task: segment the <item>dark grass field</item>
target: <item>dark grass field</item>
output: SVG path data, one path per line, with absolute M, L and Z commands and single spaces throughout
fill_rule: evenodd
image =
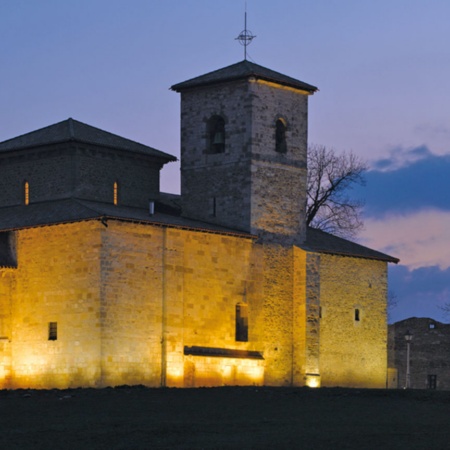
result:
M 34 391 L 30 390 L 0 391 L 0 449 L 407 449 L 450 449 L 450 392 L 427 391 L 334 389 L 232 387 L 196 389 L 150 389 L 142 387 L 122 387 L 118 388 Z

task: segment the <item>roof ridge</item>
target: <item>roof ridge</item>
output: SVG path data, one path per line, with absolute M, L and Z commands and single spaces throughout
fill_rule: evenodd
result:
M 74 129 L 73 124 L 73 120 L 70 116 L 67 120 L 68 121 L 69 131 L 69 135 L 71 139 L 74 139 L 75 137 Z
M 72 141 L 115 149 L 124 150 L 130 152 L 143 154 L 163 159 L 168 162 L 178 160 L 175 156 L 136 141 L 85 123 L 76 120 L 71 117 L 62 121 L 24 134 L 0 143 L 0 152 L 24 149 L 62 143 Z
M 246 60 L 244 60 L 187 80 L 183 82 L 172 85 L 170 89 L 179 92 L 183 90 L 198 87 L 249 78 L 251 76 L 283 85 L 307 92 L 311 94 L 319 89 L 314 86 L 289 76 L 265 67 L 259 64 Z

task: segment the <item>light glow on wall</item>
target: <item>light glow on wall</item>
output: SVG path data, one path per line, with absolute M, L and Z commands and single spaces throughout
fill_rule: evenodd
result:
M 166 382 L 167 386 L 174 387 L 183 387 L 184 385 L 184 369 L 182 364 L 175 364 L 173 363 L 169 365 L 168 364 L 166 376 L 167 377 Z
M 320 387 L 320 375 L 318 374 L 306 374 L 306 386 L 313 388 L 317 388 Z

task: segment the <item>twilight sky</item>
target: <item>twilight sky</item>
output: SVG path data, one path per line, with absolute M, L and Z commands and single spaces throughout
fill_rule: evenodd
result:
M 319 87 L 320 91 L 310 98 L 309 141 L 342 151 L 351 150 L 370 163 L 366 187 L 354 192 L 366 201 L 365 220 L 366 228 L 359 239 L 362 243 L 400 258 L 401 264 L 389 267 L 390 284 L 399 305 L 391 312 L 391 322 L 417 315 L 447 321 L 438 306 L 450 301 L 450 26 L 450 1 L 443 0 L 247 0 L 248 27 L 257 37 L 248 49 L 248 59 L 257 63 Z M 78 120 L 179 156 L 179 95 L 168 90 L 171 85 L 242 60 L 244 50 L 234 39 L 243 28 L 245 0 L 2 0 L 0 4 L 0 141 L 73 117 Z M 173 162 L 163 172 L 162 189 L 171 192 L 179 191 L 179 166 Z

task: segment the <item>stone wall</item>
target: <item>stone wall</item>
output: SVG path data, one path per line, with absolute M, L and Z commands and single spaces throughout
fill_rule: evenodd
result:
M 160 165 L 153 162 L 143 155 L 122 152 L 109 149 L 100 149 L 90 146 L 77 145 L 76 155 L 74 165 L 75 175 L 75 197 L 102 202 L 113 203 L 113 186 L 116 181 L 118 185 L 118 204 L 148 209 L 149 200 L 156 200 L 159 196 Z
M 252 154 L 251 183 L 251 232 L 270 240 L 274 239 L 284 245 L 301 244 L 305 238 L 306 226 L 305 218 L 306 200 L 307 123 L 308 95 L 300 91 L 261 81 L 249 82 L 249 94 L 252 99 L 252 111 L 251 150 Z M 286 124 L 286 137 L 287 153 L 279 153 L 275 151 L 275 141 L 276 122 L 280 117 Z
M 0 206 L 24 205 L 25 201 L 24 182 L 29 182 L 29 202 L 33 203 L 74 197 L 103 202 L 113 203 L 113 184 L 118 183 L 118 199 L 120 204 L 144 208 L 148 208 L 149 199 L 156 200 L 159 195 L 159 176 L 160 164 L 145 155 L 127 153 L 116 150 L 72 143 L 51 145 L 37 149 L 27 149 L 0 155 L 2 174 L 0 178 Z
M 267 238 L 272 235 L 279 236 L 286 244 L 303 241 L 305 233 L 306 181 L 307 99 L 305 93 L 273 84 L 243 80 L 207 88 L 200 88 L 182 93 L 181 110 L 181 189 L 183 201 L 183 214 L 189 217 L 220 224 L 253 233 Z M 217 114 L 225 120 L 225 149 L 223 153 L 211 154 L 208 149 L 209 142 L 208 121 Z M 277 118 L 282 118 L 286 123 L 287 153 L 275 152 L 275 126 Z
M 410 387 L 414 389 L 437 389 L 450 390 L 450 325 L 439 322 L 429 318 L 419 318 L 413 317 L 396 323 L 389 326 L 389 367 L 398 371 L 397 383 L 391 387 L 404 388 L 406 383 L 407 348 L 405 335 L 408 331 L 412 336 L 410 347 Z
M 29 199 L 30 203 L 52 199 L 66 198 L 72 194 L 74 186 L 73 157 L 70 152 L 69 145 L 60 145 L 59 147 L 49 146 L 37 150 L 27 149 L 26 150 L 0 154 L 1 173 L 0 182 L 0 206 L 6 206 L 23 205 L 25 201 L 24 186 L 26 180 L 29 184 Z
M 17 269 L 0 269 L 0 387 L 64 388 L 82 386 L 111 386 L 127 384 L 180 387 L 261 384 L 279 386 L 339 386 L 384 387 L 386 382 L 386 263 L 311 253 L 273 243 L 260 244 L 253 238 L 108 220 L 106 227 L 99 220 L 16 231 Z M 248 339 L 236 339 L 236 305 L 248 311 Z M 49 323 L 57 325 L 57 339 L 49 339 Z M 354 320 L 357 308 L 360 320 Z
M 2 269 L 0 294 L 2 326 L 5 335 L 2 341 L 0 387 L 61 388 L 83 386 L 102 386 L 128 384 L 144 384 L 150 386 L 198 386 L 232 384 L 264 384 L 265 321 L 262 247 L 252 239 L 200 232 L 127 223 L 110 220 L 105 228 L 98 220 L 17 231 L 18 269 Z M 236 342 L 236 304 L 248 305 L 248 341 Z M 57 339 L 49 339 L 49 323 L 57 323 Z M 186 349 L 199 349 L 196 354 Z
M 6 269 L 2 268 L 0 271 L 0 388 L 9 383 L 11 379 L 11 308 L 14 277 L 14 273 L 15 269 Z
M 183 201 L 183 214 L 190 218 L 195 218 L 209 222 L 217 223 L 237 229 L 250 231 L 250 188 L 251 178 L 250 167 L 251 145 L 251 99 L 248 93 L 248 84 L 244 81 L 211 88 L 185 92 L 181 93 L 181 193 Z M 225 119 L 225 153 L 211 154 L 208 149 L 209 143 L 208 121 L 217 114 Z
M 326 255 L 321 255 L 317 262 L 320 275 L 320 369 L 322 377 L 322 386 L 339 386 L 384 388 L 386 384 L 387 362 L 387 330 L 386 313 L 387 263 L 380 261 L 372 261 L 355 258 Z
M 98 364 L 101 352 L 100 340 L 101 332 L 99 311 L 100 297 L 99 273 L 100 231 L 100 222 L 83 222 L 78 224 L 39 228 L 17 231 L 17 251 L 18 267 L 15 271 L 11 299 L 11 329 L 10 342 L 12 358 L 11 376 L 10 385 L 1 387 L 62 388 L 80 386 L 94 386 L 100 377 L 100 368 Z M 49 326 L 51 322 L 57 324 L 57 340 L 49 340 Z

